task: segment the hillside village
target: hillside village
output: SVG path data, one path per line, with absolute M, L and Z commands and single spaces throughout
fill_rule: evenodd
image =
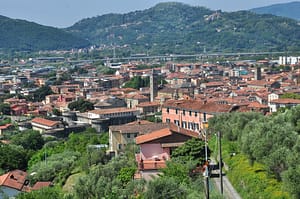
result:
M 10 118 L 10 122 L 3 123 L 0 127 L 1 143 L 6 144 L 11 142 L 6 139 L 6 133 L 16 130 L 34 129 L 45 137 L 65 138 L 72 132 L 81 132 L 92 126 L 99 135 L 108 132 L 109 138 L 106 150 L 110 156 L 117 156 L 123 152 L 128 144 L 135 143 L 140 146 L 140 152 L 135 156 L 138 166 L 135 178 L 147 178 L 155 171 L 166 166 L 166 161 L 170 159 L 173 150 L 191 138 L 199 138 L 204 140 L 204 132 L 208 125 L 209 119 L 222 113 L 245 112 L 257 112 L 267 116 L 273 114 L 284 108 L 300 105 L 300 99 L 282 97 L 285 93 L 299 94 L 300 68 L 299 57 L 278 57 L 278 61 L 265 59 L 261 60 L 245 60 L 210 63 L 206 62 L 181 62 L 171 61 L 163 62 L 158 68 L 157 64 L 148 63 L 142 60 L 130 62 L 113 67 L 114 74 L 104 74 L 98 71 L 93 61 L 80 61 L 74 64 L 63 57 L 44 57 L 24 60 L 16 66 L 5 61 L 1 63 L 0 90 L 2 98 L 1 119 Z M 124 87 L 125 83 L 137 77 L 144 79 L 149 79 L 149 85 L 138 89 Z M 70 103 L 81 101 L 92 103 L 93 107 L 87 110 L 81 111 L 70 108 Z M 7 186 L 18 191 L 24 191 L 25 187 L 14 187 L 14 184 L 10 185 L 7 178 L 11 174 L 7 173 L 0 177 L 0 186 Z M 39 88 L 47 88 L 45 96 L 40 93 L 41 98 L 33 97 Z M 47 182 L 40 186 L 49 186 L 52 182 Z M 139 65 L 148 65 L 140 70 Z M 20 176 L 25 182 L 24 173 Z M 111 65 L 101 66 L 109 69 Z M 61 67 L 59 63 L 65 63 Z M 38 189 L 35 187 L 27 189 Z

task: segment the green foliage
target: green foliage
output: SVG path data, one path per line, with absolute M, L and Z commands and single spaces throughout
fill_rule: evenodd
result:
M 100 66 L 98 70 L 100 74 L 108 75 L 112 75 L 115 74 L 116 70 L 117 69 L 108 68 L 110 67 Z
M 142 87 L 149 87 L 150 81 L 149 77 L 145 78 L 143 78 L 140 76 L 136 76 L 132 78 L 131 77 L 130 81 L 126 82 L 124 86 L 122 87 L 127 88 L 131 88 L 138 89 Z
M 14 170 L 15 169 L 25 170 L 27 166 L 28 157 L 27 156 L 27 152 L 20 146 L 9 144 L 11 145 L 1 144 L 0 142 L 0 168 L 6 171 Z
M 8 118 L 5 117 L 1 119 L 0 122 L 0 126 L 3 125 L 10 124 L 11 122 L 11 118 L 8 117 Z
M 130 182 L 133 178 L 134 174 L 136 170 L 136 168 L 134 167 L 125 167 L 123 168 L 122 168 L 117 176 L 118 179 L 125 185 Z
M 29 169 L 34 165 L 42 161 L 45 161 L 45 159 L 48 155 L 48 157 L 54 154 L 62 153 L 65 149 L 64 143 L 62 142 L 53 141 L 46 143 L 41 150 L 38 151 L 34 154 L 33 155 L 28 162 L 28 167 Z
M 85 176 L 81 178 L 77 182 L 74 187 L 74 198 L 82 199 L 95 198 L 95 199 L 99 198 L 128 198 L 134 195 L 135 188 L 132 185 L 132 183 L 124 184 L 119 178 L 127 180 L 128 174 L 133 171 L 122 168 L 136 168 L 133 159 L 130 159 L 126 156 L 119 156 L 104 165 L 99 165 L 90 170 L 90 172 Z M 126 173 L 127 178 L 123 178 L 124 173 Z M 143 184 L 143 181 L 139 182 Z
M 82 112 L 85 112 L 90 110 L 94 110 L 94 106 L 93 103 L 90 102 L 82 99 L 79 99 L 79 100 L 69 103 L 68 107 L 70 110 L 74 110 Z
M 72 170 L 75 166 L 76 162 L 79 158 L 81 153 L 77 152 L 65 151 L 64 152 L 57 154 L 52 155 L 46 158 L 43 162 L 39 162 L 34 165 L 30 168 L 29 173 L 31 174 L 29 177 L 31 183 L 33 183 L 39 181 L 53 181 L 57 183 L 62 184 L 66 181 L 67 177 L 71 174 Z
M 189 184 L 190 182 L 190 177 L 189 177 L 191 170 L 187 165 L 190 164 L 190 167 L 195 168 L 195 164 L 194 164 L 191 162 L 186 163 L 184 164 L 180 162 L 174 161 L 168 161 L 167 163 L 167 167 L 161 170 L 163 175 L 163 176 L 168 178 L 171 177 L 175 179 L 178 182 L 185 184 Z
M 299 33 L 300 28 L 295 20 L 268 15 L 259 15 L 249 11 L 229 12 L 223 12 L 219 11 L 220 16 L 210 20 L 206 17 L 212 15 L 217 12 L 201 7 L 192 7 L 188 5 L 180 3 L 169 2 L 159 4 L 147 10 L 131 12 L 126 14 L 110 14 L 82 20 L 67 29 L 66 30 L 83 38 L 87 38 L 95 44 L 105 44 L 110 47 L 112 43 L 123 48 L 117 48 L 120 54 L 130 51 L 133 54 L 142 52 L 153 55 L 162 54 L 169 54 L 196 53 L 203 52 L 205 48 L 207 52 L 234 52 L 273 51 L 294 50 L 299 49 Z M 130 48 L 122 47 L 130 43 Z M 111 55 L 113 50 L 108 48 Z M 108 32 L 113 32 L 113 35 L 109 35 Z
M 175 149 L 172 154 L 172 158 L 174 158 L 181 161 L 186 162 L 190 161 L 194 161 L 201 164 L 205 162 L 205 143 L 199 139 L 192 138 L 184 143 L 183 145 Z M 208 158 L 210 155 L 210 151 L 208 148 Z
M 150 181 L 148 185 L 147 189 L 145 193 L 145 199 L 163 199 L 167 198 L 172 199 L 186 198 L 188 193 L 185 187 L 178 185 L 178 181 L 174 180 L 171 176 L 170 178 L 162 177 L 163 178 L 158 178 L 153 181 Z
M 285 93 L 282 95 L 280 95 L 280 98 L 297 99 L 300 99 L 300 95 L 296 93 Z
M 60 116 L 62 115 L 61 111 L 55 108 L 52 110 L 53 115 Z
M 24 149 L 29 150 L 34 150 L 34 151 L 38 150 L 42 148 L 44 144 L 44 141 L 41 134 L 37 131 L 31 130 L 27 130 L 12 137 L 11 140 L 12 144 L 19 145 L 23 147 Z
M 48 95 L 54 94 L 53 93 L 50 87 L 46 85 L 45 85 L 41 87 L 35 91 L 32 95 L 28 96 L 29 100 L 31 100 L 35 102 L 39 102 L 46 99 L 44 98 Z
M 10 115 L 11 111 L 10 105 L 6 103 L 0 103 L 0 114 L 3 115 L 1 114 L 6 115 Z
M 289 198 L 288 194 L 282 191 L 283 186 L 295 198 L 299 198 L 300 193 L 298 185 L 299 183 L 299 168 L 300 160 L 299 156 L 300 152 L 299 142 L 300 122 L 300 106 L 297 106 L 283 112 L 275 114 L 271 116 L 265 117 L 251 113 L 245 113 L 227 114 L 214 117 L 209 122 L 209 126 L 211 130 L 221 130 L 223 136 L 223 140 L 227 145 L 224 157 L 226 163 L 229 164 L 230 171 L 228 175 L 235 176 L 233 181 L 241 181 L 243 176 L 248 181 L 241 185 L 237 184 L 236 186 L 242 186 L 241 189 L 245 189 L 248 194 L 251 189 L 253 194 L 248 198 Z M 249 159 L 250 165 L 245 165 L 242 161 L 235 158 L 245 158 L 241 153 L 236 157 L 229 151 L 234 151 L 236 154 L 240 152 L 244 153 Z M 257 173 L 262 173 L 262 175 L 247 174 L 246 169 L 253 170 Z M 257 164 L 262 165 L 260 169 L 255 169 Z M 277 186 L 277 192 L 272 188 Z M 263 185 L 257 182 L 265 182 Z M 239 161 L 242 165 L 237 165 Z M 244 175 L 250 176 L 248 178 Z
M 47 199 L 60 199 L 64 198 L 64 195 L 61 189 L 57 187 L 47 187 L 39 190 L 28 192 L 29 193 L 24 192 L 20 194 L 17 195 L 16 199 L 42 199 L 40 198 Z
M 50 27 L 41 25 L 23 20 L 13 19 L 8 18 L 0 15 L 0 23 L 1 27 L 0 34 L 0 45 L 2 49 L 7 50 L 32 51 L 45 50 L 64 49 L 68 49 L 88 46 L 89 42 L 84 39 L 79 38 L 63 31 L 57 28 Z

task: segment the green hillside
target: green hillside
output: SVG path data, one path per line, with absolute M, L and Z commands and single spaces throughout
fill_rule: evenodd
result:
M 13 19 L 2 16 L 0 16 L 0 49 L 3 50 L 13 49 L 14 50 L 23 50 L 30 51 L 43 50 L 66 49 L 74 48 L 85 47 L 90 44 L 86 40 L 79 38 L 62 30 L 55 28 L 41 25 L 23 20 Z
M 251 11 L 252 11 L 259 14 L 270 14 L 278 16 L 286 17 L 297 20 L 300 20 L 300 11 L 299 13 L 300 7 L 300 2 L 291 2 L 289 3 L 275 4 L 273 5 L 262 7 L 251 9 Z
M 300 27 L 295 20 L 269 15 L 260 15 L 249 11 L 229 12 L 214 11 L 201 7 L 194 7 L 180 3 L 161 3 L 151 8 L 141 11 L 132 12 L 125 14 L 110 14 L 81 20 L 66 30 L 80 37 L 85 38 L 97 45 L 104 45 L 109 46 L 113 45 L 122 47 L 133 53 L 148 53 L 153 54 L 176 53 L 181 54 L 185 53 L 220 52 L 279 51 L 295 51 L 300 49 Z

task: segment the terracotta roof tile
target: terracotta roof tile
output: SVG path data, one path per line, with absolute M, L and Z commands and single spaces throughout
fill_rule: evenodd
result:
M 47 126 L 50 126 L 51 127 L 56 125 L 60 123 L 58 121 L 54 121 L 42 118 L 37 118 L 39 117 L 32 119 L 32 123 L 35 123 Z
M 151 123 L 143 124 L 133 123 L 135 124 L 117 125 L 111 126 L 108 128 L 112 131 L 118 131 L 121 133 L 133 133 L 137 132 L 140 134 L 147 134 L 153 131 L 154 131 L 168 127 L 168 124 L 164 123 Z
M 296 99 L 283 98 L 279 98 L 279 99 L 272 100 L 271 103 L 286 104 L 300 104 L 300 100 Z
M 1 176 L 0 177 L 0 186 L 4 186 L 9 187 L 14 189 L 19 190 L 21 191 L 24 185 L 24 183 L 26 179 L 27 173 L 23 171 L 19 170 L 16 170 L 9 172 Z
M 169 124 L 169 127 L 155 131 L 152 132 L 148 134 L 143 135 L 136 137 L 136 144 L 140 144 L 152 141 L 160 138 L 169 136 L 173 134 L 173 133 L 177 133 L 191 137 L 199 138 L 199 134 L 193 131 L 192 131 L 185 129 L 179 127 L 174 124 L 170 123 L 172 124 Z
M 100 114 L 108 114 L 112 113 L 125 112 L 131 112 L 136 111 L 136 109 L 132 109 L 122 107 L 120 108 L 103 109 L 97 109 L 89 111 L 89 113 Z
M 52 182 L 36 182 L 32 188 L 32 190 L 36 190 L 40 189 L 44 187 L 48 187 L 52 185 Z
M 136 137 L 136 144 L 140 144 L 154 140 L 164 137 L 171 135 L 172 135 L 172 133 L 170 129 L 169 128 L 166 128 L 152 132 L 148 134 L 143 135 Z

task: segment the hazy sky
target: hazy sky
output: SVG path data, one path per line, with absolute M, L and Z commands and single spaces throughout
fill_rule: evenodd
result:
M 160 2 L 166 2 L 169 0 L 0 0 L 0 15 L 6 16 L 12 18 L 23 19 L 45 25 L 57 27 L 67 27 L 84 18 L 97 16 L 109 13 L 126 13 L 131 11 L 147 9 Z M 176 0 L 191 5 L 204 6 L 211 9 L 220 9 L 224 11 L 230 11 L 243 10 L 279 3 L 283 3 L 292 1 L 294 0 Z

